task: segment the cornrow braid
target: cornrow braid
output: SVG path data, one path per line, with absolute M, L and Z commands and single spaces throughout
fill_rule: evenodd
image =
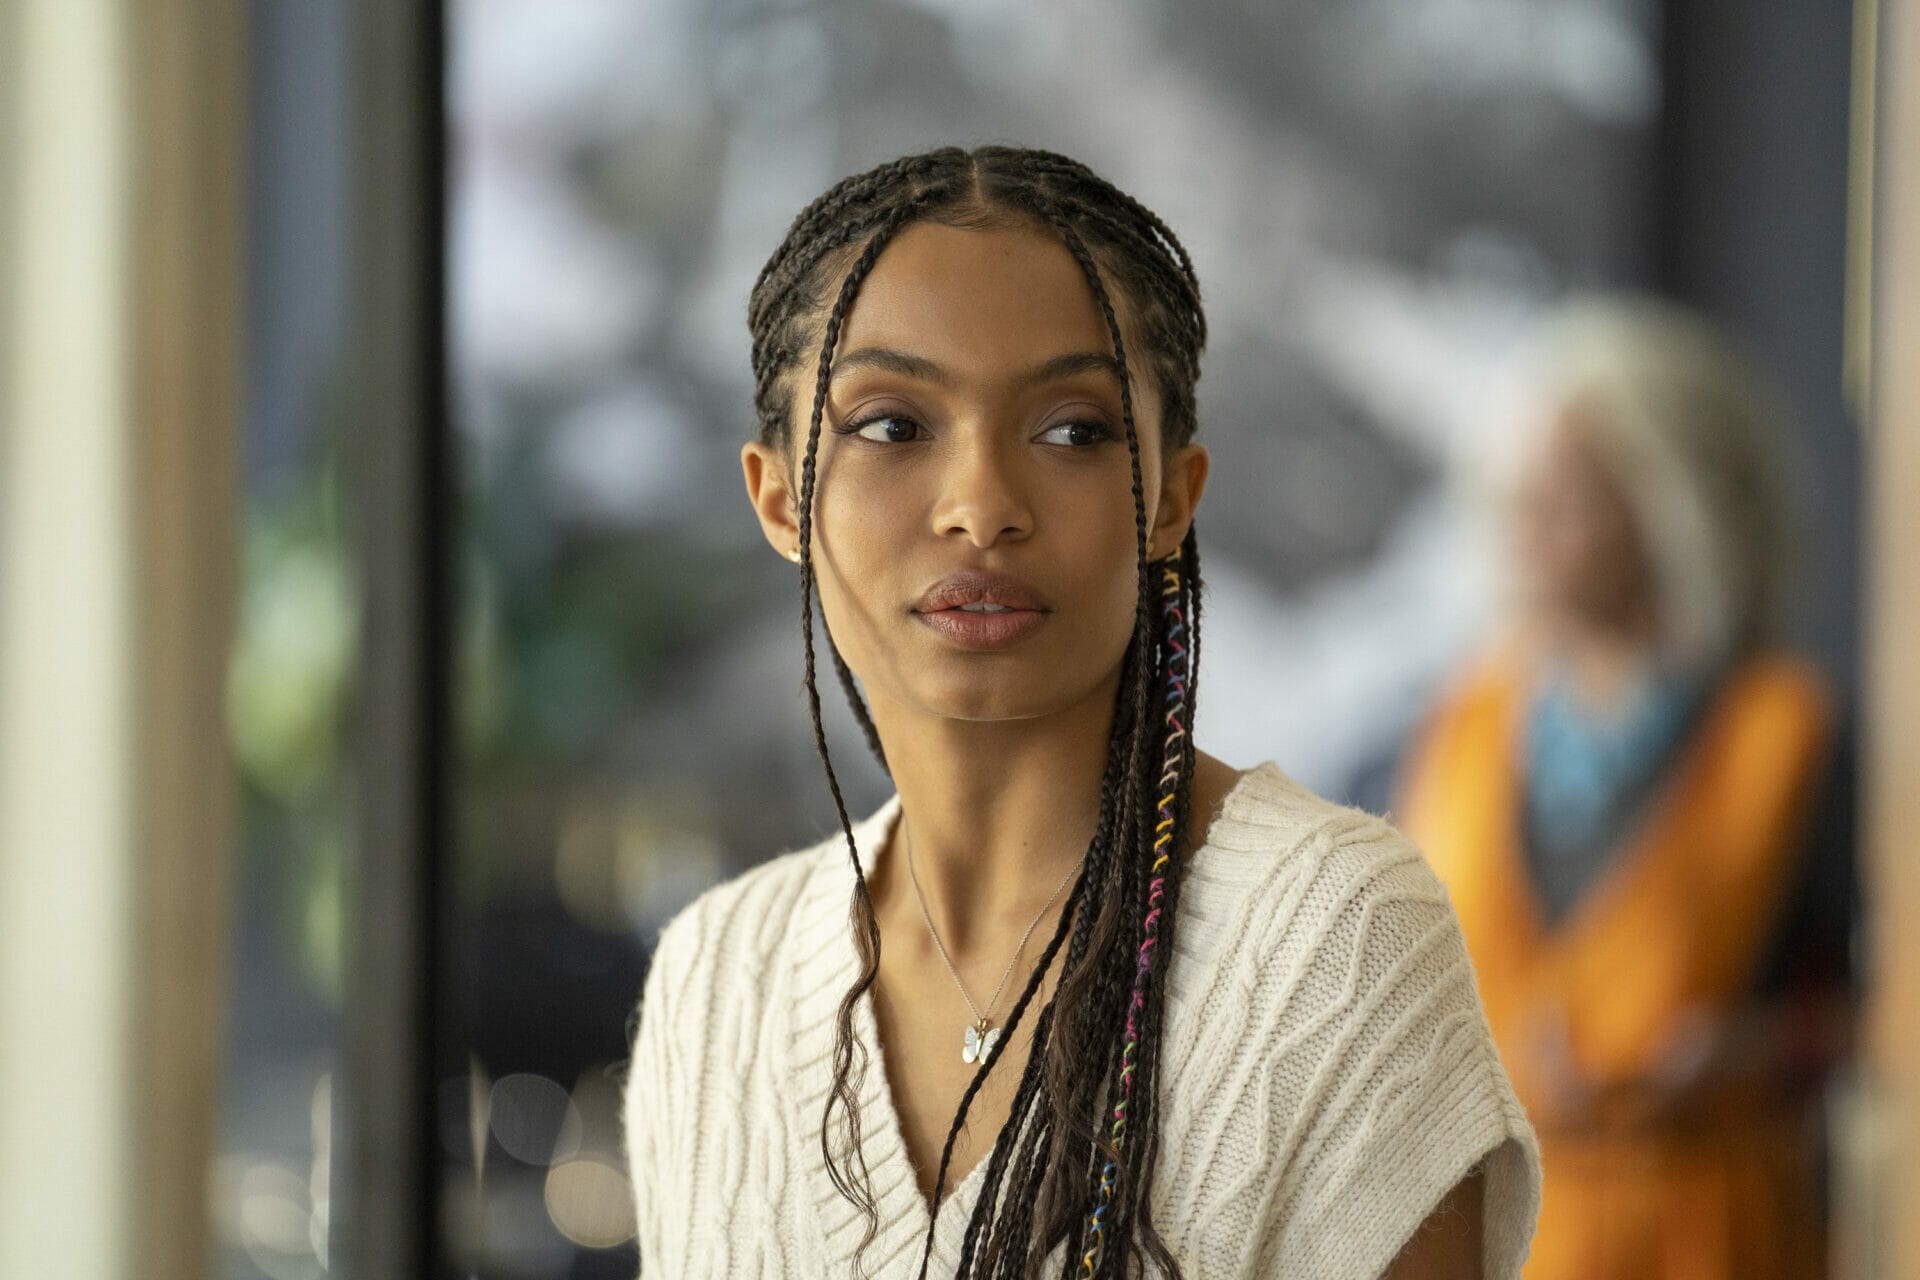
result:
M 1199 289 L 1198 280 L 1188 253 L 1178 238 L 1162 220 L 1133 197 L 1109 186 L 1103 194 L 1109 194 L 1119 202 L 1129 214 L 1153 229 L 1178 259 L 1181 268 L 1197 297 Z M 1070 182 L 1077 183 L 1088 175 L 1083 165 L 1057 153 L 1041 152 L 1035 166 L 1061 174 Z M 1196 308 L 1195 316 L 1201 323 L 1204 337 L 1204 317 Z
M 1180 1270 L 1153 1226 L 1149 1202 L 1158 1137 L 1156 1092 L 1165 986 L 1160 980 L 1176 920 L 1194 755 L 1189 735 L 1199 659 L 1199 563 L 1191 526 L 1175 553 L 1151 564 L 1134 379 L 1114 292 L 1128 302 L 1134 335 L 1160 395 L 1162 450 L 1172 452 L 1197 430 L 1194 391 L 1207 330 L 1191 258 L 1163 221 L 1076 161 L 1050 151 L 943 147 L 891 161 L 837 183 L 802 209 L 757 278 L 747 306 L 760 437 L 791 458 L 802 361 L 813 355 L 812 404 L 799 456 L 800 587 L 806 692 L 813 733 L 856 876 L 848 914 L 861 966 L 836 1012 L 832 1083 L 822 1116 L 820 1142 L 834 1185 L 866 1218 L 854 1270 L 879 1230 L 877 1207 L 864 1157 L 857 1097 L 870 1057 L 853 1032 L 853 1013 L 877 978 L 881 941 L 872 899 L 825 734 L 816 676 L 812 539 L 817 460 L 832 362 L 850 306 L 888 243 L 915 220 L 981 228 L 1024 221 L 1053 230 L 1081 268 L 1121 369 L 1121 397 L 1135 517 L 1137 588 L 1133 631 L 1121 663 L 1101 782 L 1097 827 L 1040 959 L 958 1104 L 935 1175 L 934 1222 L 965 1116 L 1057 961 L 1059 984 L 1034 1017 L 1032 1046 L 963 1239 L 959 1276 L 1021 1276 L 1062 1243 L 1067 1275 L 1125 1276 L 1136 1260 L 1178 1277 Z M 823 614 L 820 625 L 841 687 L 875 758 L 887 765 L 875 724 Z M 1096 1211 L 1100 1249 L 1090 1264 L 1073 1246 Z M 925 1277 L 934 1237 L 930 1226 L 919 1271 Z

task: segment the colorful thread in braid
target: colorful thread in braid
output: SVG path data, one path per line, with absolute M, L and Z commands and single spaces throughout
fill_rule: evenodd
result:
M 1110 1138 L 1116 1153 L 1124 1143 L 1138 1032 L 1136 1021 L 1144 1009 L 1155 944 L 1158 938 L 1166 865 L 1175 854 L 1175 811 L 1186 732 L 1183 722 L 1187 699 L 1188 655 L 1181 602 L 1182 584 L 1178 571 L 1170 565 L 1162 565 L 1162 612 L 1166 622 L 1164 653 L 1167 711 L 1159 805 L 1145 916 L 1126 1022 L 1119 1075 L 1119 1098 L 1114 1107 Z M 1112 1202 L 1117 1170 L 1112 1158 L 1102 1167 L 1097 1204 L 1087 1222 L 1088 1243 L 1082 1259 L 1084 1275 L 1094 1276 L 1105 1247 L 1105 1218 Z

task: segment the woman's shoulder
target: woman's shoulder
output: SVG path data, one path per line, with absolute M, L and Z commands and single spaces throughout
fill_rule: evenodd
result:
M 843 861 L 847 858 L 844 833 L 837 831 L 803 847 L 782 852 L 706 888 L 670 918 L 660 930 L 651 966 L 712 973 L 762 970 L 786 940 L 793 921 L 804 912 L 809 894 L 817 890 L 818 875 L 836 855 Z
M 1247 897 L 1284 898 L 1303 881 L 1316 881 L 1340 898 L 1443 892 L 1414 842 L 1383 815 L 1324 796 L 1292 777 L 1270 759 L 1245 771 L 1227 793 L 1208 826 L 1190 872 L 1189 883 L 1238 899 Z M 1333 905 L 1331 900 L 1314 899 L 1321 905 Z
M 1176 952 L 1182 957 L 1171 979 L 1176 998 L 1205 1001 L 1209 989 L 1235 989 L 1246 995 L 1230 1017 L 1273 1019 L 1272 1032 L 1336 1006 L 1357 1004 L 1389 987 L 1454 986 L 1467 966 L 1464 939 L 1447 891 L 1415 843 L 1383 816 L 1320 795 L 1267 761 L 1244 775 L 1226 797 L 1181 884 L 1176 912 Z
M 1287 1207 L 1276 1237 L 1260 1247 L 1299 1274 L 1378 1274 L 1427 1210 L 1477 1162 L 1489 1172 L 1489 1275 L 1513 1276 L 1525 1252 L 1540 1194 L 1537 1146 L 1493 1045 L 1460 927 L 1445 889 L 1414 842 L 1383 816 L 1321 796 L 1268 762 L 1247 773 L 1228 795 L 1181 891 L 1172 975 L 1174 1073 L 1190 1147 L 1198 1149 L 1230 1113 L 1242 1139 L 1191 1159 L 1271 1171 L 1271 1194 Z

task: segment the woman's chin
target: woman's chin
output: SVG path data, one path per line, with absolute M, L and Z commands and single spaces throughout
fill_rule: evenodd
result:
M 1030 681 L 1002 666 L 997 672 L 984 667 L 931 688 L 922 689 L 914 701 L 925 714 L 947 720 L 974 723 L 1029 721 L 1063 710 L 1058 686 L 1039 678 Z

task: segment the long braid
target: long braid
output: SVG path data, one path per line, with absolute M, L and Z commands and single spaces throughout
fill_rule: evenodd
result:
M 1160 796 L 1148 890 L 1116 1092 L 1111 1139 L 1115 1149 L 1124 1146 L 1136 1084 L 1143 1100 L 1152 1098 L 1157 1056 L 1138 1052 L 1141 1044 L 1155 1042 L 1161 1001 L 1149 1008 L 1147 995 L 1156 957 L 1171 946 L 1180 833 L 1186 831 L 1195 751 L 1187 727 L 1190 722 L 1188 688 L 1191 674 L 1187 587 L 1177 567 L 1164 563 L 1161 568 L 1161 642 L 1165 707 Z M 1114 1208 L 1120 1173 L 1118 1160 L 1110 1160 L 1101 1172 L 1097 1204 L 1089 1218 L 1081 1273 L 1090 1277 L 1100 1273 L 1111 1228 L 1108 1212 Z M 1138 1184 L 1143 1188 L 1150 1182 L 1151 1161 L 1137 1163 L 1142 1169 Z M 1174 561 L 1185 563 L 1189 546 L 1184 542 Z M 1145 1139 L 1151 1145 L 1154 1132 L 1148 1128 Z
M 815 673 L 812 616 L 813 572 L 811 549 L 812 512 L 817 451 L 833 354 L 843 317 L 864 278 L 892 234 L 909 219 L 916 205 L 910 201 L 900 205 L 868 243 L 847 278 L 827 322 L 803 462 L 799 525 L 800 563 L 806 692 L 814 735 L 855 872 L 856 884 L 850 915 L 861 960 L 860 975 L 837 1009 L 833 1089 L 829 1092 L 823 1116 L 821 1142 L 835 1188 L 854 1202 L 869 1220 L 859 1249 L 862 1253 L 877 1233 L 877 1209 L 863 1152 L 856 1085 L 849 1081 L 856 1044 L 858 1048 L 858 1073 L 862 1078 L 869 1065 L 865 1048 L 852 1033 L 852 1017 L 859 998 L 869 990 L 878 972 L 881 940 L 870 893 L 844 801 L 826 742 Z M 860 1169 L 857 1185 L 842 1176 L 833 1156 L 828 1137 L 836 1104 L 843 1110 L 847 1149 Z
M 1132 1084 L 1138 1067 L 1137 1049 L 1145 1024 L 1145 997 L 1160 928 L 1167 865 L 1175 855 L 1176 804 L 1185 776 L 1186 729 L 1182 721 L 1185 711 L 1184 629 L 1180 606 L 1181 586 L 1177 570 L 1163 567 L 1162 606 L 1169 618 L 1164 631 L 1166 658 L 1167 737 L 1159 786 L 1161 794 L 1153 848 L 1154 857 L 1132 993 L 1129 1001 L 1118 1089 L 1119 1099 L 1114 1105 L 1111 1141 L 1117 1149 L 1125 1144 L 1128 1107 L 1132 1100 Z M 1110 1160 L 1102 1170 L 1098 1202 L 1087 1225 L 1090 1242 L 1082 1257 L 1086 1275 L 1094 1276 L 1105 1245 L 1105 1221 L 1112 1206 L 1118 1175 L 1118 1162 Z
M 1088 914 L 1075 915 L 1087 886 L 1105 872 L 1105 855 L 1111 848 L 1120 755 L 1113 747 L 1122 739 L 1127 722 L 1116 717 L 1107 755 L 1107 769 L 1102 781 L 1102 813 L 1072 895 L 1064 906 L 1053 937 L 1008 1020 L 1000 1043 L 1008 1042 L 1027 1001 L 1039 987 L 1070 922 L 1078 921 L 1068 963 L 1073 964 L 1077 951 L 1084 954 Z M 1046 1047 L 1051 1042 L 1053 1005 L 1049 1005 L 1036 1027 L 1034 1040 L 1010 1114 L 1022 1117 L 1042 1086 Z M 969 1086 L 951 1126 L 936 1179 L 934 1202 L 936 1212 L 953 1146 L 974 1095 L 992 1063 L 984 1063 Z M 1009 1164 L 1016 1159 L 1015 1143 L 997 1143 L 990 1158 L 981 1194 L 982 1202 L 992 1203 Z M 976 1213 L 964 1238 L 960 1272 L 964 1274 L 987 1218 Z M 1019 1135 L 1030 1151 L 1045 1140 L 1045 1130 L 1037 1129 Z M 923 1253 L 922 1277 L 928 1257 Z
M 978 1211 L 970 1226 L 957 1275 L 970 1275 L 976 1241 L 985 1227 L 994 1231 L 985 1248 L 985 1274 L 992 1276 L 1023 1276 L 1049 1249 L 1071 1215 L 1059 1202 L 1061 1180 L 1071 1192 L 1083 1183 L 1085 1170 L 1075 1174 L 1072 1166 L 1059 1166 L 1053 1188 L 1038 1195 L 1012 1195 L 1005 1222 L 984 1223 Z M 1029 1186 L 1040 1180 L 1057 1136 L 1054 1126 L 1030 1136 L 1013 1158 L 1016 1186 Z M 1124 816 L 1123 779 L 1110 777 L 1103 791 L 1103 809 Z M 1088 1062 L 1089 1039 L 1102 1038 L 1099 1024 L 1083 1018 L 1086 1034 L 1072 1055 L 1075 1061 Z M 1087 1150 L 1094 1151 L 1100 1137 L 1091 1126 L 1070 1121 L 1068 1126 Z M 1118 965 L 1102 965 L 1097 990 L 1109 997 L 1116 987 Z M 1116 736 L 1131 744 L 1138 727 L 1133 722 L 1116 717 Z M 980 1196 L 983 1204 L 989 1204 L 999 1191 L 992 1166 Z M 1054 1108 L 1051 1119 L 1099 1112 L 1098 1105 L 1071 1109 Z M 1084 915 L 1076 939 L 1083 948 L 1097 947 Z M 1119 851 L 1132 846 L 1116 838 L 1107 849 L 1106 867 L 1115 867 Z M 1090 1073 L 1087 1078 L 1095 1089 L 1111 1070 L 1110 1052 L 1102 1060 L 1106 1069 Z M 1112 1004 L 1104 997 L 1067 1007 L 1098 1010 Z M 1037 1083 L 1044 1078 L 1042 1065 L 1030 1058 L 1027 1078 Z M 1114 750 L 1109 757 L 1114 764 L 1127 757 L 1126 751 Z M 1125 958 L 1111 948 L 1100 947 L 1097 954 Z M 1032 1235 L 1036 1219 L 1043 1227 L 1038 1239 Z M 1123 678 L 1122 690 L 1132 688 L 1131 678 Z M 1129 646 L 1130 662 L 1138 646 Z
M 1108 1165 L 1113 1208 L 1103 1220 L 1110 1239 L 1140 1233 L 1144 1250 L 1170 1274 L 1180 1273 L 1153 1227 L 1146 1203 L 1158 1133 L 1153 1106 L 1164 984 L 1154 981 L 1153 953 L 1167 954 L 1179 887 L 1179 859 L 1156 862 L 1154 840 L 1165 830 L 1175 849 L 1186 828 L 1192 745 L 1178 764 L 1171 830 L 1152 754 L 1164 724 L 1166 620 L 1158 589 L 1165 572 L 1176 572 L 1185 624 L 1184 706 L 1191 707 L 1198 659 L 1198 559 L 1191 527 L 1174 557 L 1148 565 L 1146 501 L 1127 347 L 1105 273 L 1122 289 L 1160 394 L 1162 450 L 1169 453 L 1190 438 L 1197 425 L 1193 394 L 1206 328 L 1190 257 L 1162 221 L 1078 163 L 1055 153 L 991 146 L 970 151 L 947 147 L 892 161 L 839 183 L 804 208 L 756 281 L 749 304 L 756 408 L 764 441 L 790 447 L 791 373 L 816 349 L 814 397 L 800 464 L 799 534 L 805 681 L 814 735 L 856 874 L 849 916 L 861 962 L 858 980 L 840 1003 L 835 1025 L 834 1080 L 822 1119 L 821 1144 L 834 1185 L 866 1218 L 862 1255 L 879 1230 L 856 1101 L 869 1056 L 852 1032 L 853 1012 L 878 973 L 880 937 L 870 892 L 827 745 L 820 709 L 812 628 L 812 527 L 817 458 L 832 358 L 854 297 L 893 235 L 918 218 L 980 227 L 1026 216 L 1055 230 L 1083 270 L 1119 361 L 1135 520 L 1137 575 L 1135 623 L 1115 690 L 1098 825 L 1051 936 L 996 1042 L 971 1079 L 947 1136 L 935 1182 L 935 1215 L 956 1141 L 970 1107 L 1057 959 L 1060 984 L 1035 1017 L 1031 1051 L 963 1240 L 960 1275 L 1020 1276 L 1055 1243 L 1071 1240 Z M 841 686 L 874 756 L 887 767 L 874 722 L 823 617 L 823 631 Z M 1159 910 L 1155 945 L 1139 945 L 1140 911 L 1150 898 Z M 854 1171 L 842 1170 L 831 1138 L 836 1108 L 844 1111 L 842 1148 Z M 1113 1249 L 1100 1273 L 1125 1275 L 1130 1249 Z M 846 271 L 831 307 L 824 306 L 823 279 Z M 1126 1123 L 1115 1133 L 1101 1117 L 1118 1104 Z M 920 1271 L 925 1274 L 933 1238 L 929 1230 Z
M 1156 861 L 1143 873 L 1138 857 L 1122 863 L 1121 901 L 1138 900 L 1139 881 L 1147 874 L 1154 877 L 1148 892 L 1147 938 L 1140 949 L 1126 1009 L 1126 1031 L 1117 1086 L 1116 1120 L 1106 1151 L 1108 1157 L 1102 1169 L 1096 1222 L 1102 1222 L 1110 1209 L 1125 1160 L 1122 1146 L 1138 1043 L 1136 1020 L 1141 1016 L 1165 883 L 1164 869 L 1174 836 L 1173 796 L 1154 806 L 1153 842 L 1149 847 Z M 1136 634 L 1151 633 L 1152 591 L 1147 560 L 1147 529 L 1137 430 L 1130 388 L 1124 378 L 1121 385 L 1122 408 L 1129 448 L 1135 510 L 1138 575 Z M 1042 207 L 1080 264 L 1104 316 L 1118 360 L 1125 369 L 1124 341 L 1116 314 L 1093 258 L 1072 226 L 1052 207 Z M 1136 731 L 1131 737 L 1133 767 L 1129 769 L 1128 787 L 1141 797 L 1149 793 L 1143 783 L 1148 737 L 1145 733 L 1155 666 L 1142 661 L 1134 685 Z M 1176 762 L 1170 777 L 1163 767 L 1161 783 L 1177 790 L 1181 775 Z M 1143 1097 L 1144 1110 L 1151 1111 L 1151 1096 Z M 1088 1259 L 1087 1274 L 1094 1275 L 1094 1263 Z M 1173 591 L 1178 592 L 1178 574 L 1173 575 Z M 1184 674 L 1178 694 L 1184 700 Z M 1138 805 L 1129 803 L 1126 810 L 1131 814 Z M 1178 751 L 1177 741 L 1167 749 Z M 1130 839 L 1128 848 L 1140 843 Z
M 1184 670 L 1182 704 L 1184 725 L 1194 725 L 1199 664 L 1200 578 L 1197 541 L 1190 527 L 1176 555 L 1180 576 L 1178 600 L 1189 644 L 1181 660 Z M 1166 1012 L 1165 1000 L 1149 1000 L 1145 1003 L 1139 1076 L 1134 1089 L 1156 1098 L 1162 1055 L 1158 1050 Z M 1136 1165 L 1141 1170 L 1134 1208 L 1145 1240 L 1159 1239 L 1152 1220 L 1152 1194 L 1161 1134 L 1157 1125 L 1137 1131 L 1144 1140 Z M 1179 785 L 1175 788 L 1174 829 L 1184 834 L 1192 829 L 1192 791 L 1197 751 L 1190 731 L 1179 738 Z M 1176 873 L 1165 876 L 1159 932 L 1161 954 L 1171 960 L 1174 932 L 1180 921 L 1178 906 L 1184 877 Z
M 1080 1092 L 1056 1070 L 1062 1055 L 1033 1049 L 1014 1106 L 1023 1106 L 1030 1097 L 1048 1097 L 1047 1125 L 1030 1133 L 1018 1150 L 995 1149 L 981 1193 L 981 1205 L 994 1204 L 1004 1175 L 1017 1188 L 1031 1189 L 1046 1178 L 1056 1134 L 1052 1119 L 1095 1111 L 1079 1103 Z M 1090 885 L 1107 884 L 1123 844 L 1117 833 L 1124 825 L 1123 766 L 1135 727 L 1125 697 L 1119 701 L 1109 740 L 1107 771 L 1102 781 L 1101 823 L 1107 838 L 1097 842 L 1084 873 Z M 967 1231 L 958 1275 L 973 1274 L 972 1259 L 983 1236 L 991 1231 L 986 1265 L 988 1275 L 1007 1272 L 1014 1246 L 1030 1241 L 1033 1218 L 1040 1208 L 1035 1194 L 1011 1196 L 1011 1212 L 1004 1222 L 994 1222 L 977 1207 Z M 1090 896 L 1090 905 L 1077 916 L 1062 975 L 1095 973 L 1087 958 L 1107 953 L 1095 932 L 1105 919 Z M 1065 976 L 1050 1008 L 1065 1008 L 1069 1019 L 1070 1059 L 1080 1063 L 1099 1032 L 1087 1012 L 1099 1010 L 1098 1002 L 1088 999 L 1061 1000 L 1070 983 Z M 1118 690 L 1130 690 L 1139 647 L 1129 645 Z M 1090 1126 L 1078 1135 L 1087 1145 L 1096 1140 Z M 1085 1077 L 1097 1086 L 1098 1073 Z
M 890 777 L 891 773 L 877 729 L 857 688 L 853 674 L 829 635 L 829 650 L 840 685 L 869 749 L 882 769 Z

